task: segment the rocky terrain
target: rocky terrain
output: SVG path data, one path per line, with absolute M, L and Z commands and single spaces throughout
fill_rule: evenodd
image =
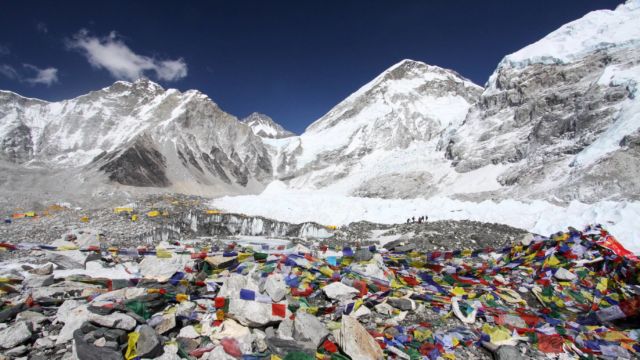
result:
M 358 359 L 455 357 L 469 359 L 508 359 L 576 356 L 588 351 L 607 357 L 632 358 L 640 349 L 632 325 L 640 312 L 633 299 L 638 296 L 637 261 L 607 249 L 601 240 L 614 241 L 600 226 L 543 237 L 503 225 L 464 221 L 411 221 L 395 225 L 360 222 L 337 228 L 313 223 L 295 224 L 208 209 L 202 198 L 182 196 L 153 196 L 119 209 L 74 209 L 57 205 L 19 216 L 15 213 L 0 225 L 0 356 L 7 358 L 92 359 L 96 358 L 217 359 L 257 358 L 310 359 L 350 358 Z M 595 285 L 603 298 L 618 300 L 614 303 L 598 300 L 592 295 Z

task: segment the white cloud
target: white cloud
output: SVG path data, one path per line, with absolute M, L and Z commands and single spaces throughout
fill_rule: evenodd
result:
M 49 86 L 58 81 L 57 73 L 58 69 L 51 67 L 42 69 L 30 64 L 22 64 L 26 71 L 19 72 L 17 69 L 12 66 L 7 64 L 0 64 L 0 74 L 12 80 L 16 80 L 20 82 L 26 82 L 33 85 L 42 84 Z M 25 74 L 26 72 L 30 74 Z
M 36 25 L 36 27 L 37 31 L 42 33 L 46 34 L 48 33 L 48 29 L 47 25 L 43 22 L 38 22 Z
M 107 70 L 115 79 L 123 79 L 132 81 L 144 76 L 145 72 L 151 71 L 155 72 L 157 79 L 168 81 L 175 81 L 184 78 L 187 74 L 187 65 L 182 58 L 175 60 L 158 60 L 154 58 L 137 54 L 132 51 L 118 36 L 114 30 L 107 36 L 101 38 L 89 35 L 88 30 L 81 30 L 69 40 L 67 42 L 68 47 L 75 49 L 79 49 L 86 57 L 89 62 L 93 67 Z
M 22 64 L 25 68 L 34 73 L 32 76 L 23 79 L 23 81 L 27 82 L 31 84 L 43 84 L 49 86 L 59 81 L 57 75 L 58 69 L 52 67 L 41 69 L 33 65 L 29 64 Z
M 10 79 L 18 79 L 19 75 L 17 71 L 11 66 L 7 64 L 0 64 L 0 75 L 2 75 Z

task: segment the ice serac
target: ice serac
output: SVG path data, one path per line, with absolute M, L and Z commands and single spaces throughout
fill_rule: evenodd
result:
M 295 134 L 285 129 L 268 116 L 260 113 L 255 112 L 240 121 L 244 123 L 250 127 L 254 134 L 262 138 L 279 139 L 295 136 Z
M 110 86 L 70 100 L 51 103 L 22 97 L 11 92 L 0 92 L 0 158 L 6 162 L 45 172 L 54 169 L 72 169 L 86 178 L 104 177 L 104 182 L 140 187 L 156 187 L 191 193 L 209 188 L 221 193 L 252 191 L 260 190 L 272 175 L 272 167 L 269 153 L 259 137 L 255 136 L 249 127 L 221 109 L 205 95 L 195 90 L 183 92 L 173 89 L 166 90 L 149 80 L 142 79 L 132 83 L 119 81 Z
M 342 192 L 385 197 L 391 196 L 384 189 L 398 177 L 407 177 L 416 180 L 431 180 L 433 176 L 423 161 L 429 158 L 442 162 L 434 153 L 439 140 L 448 130 L 457 128 L 464 120 L 468 110 L 479 98 L 483 89 L 452 71 L 411 60 L 403 60 L 390 68 L 348 97 L 311 125 L 300 137 L 288 142 L 280 157 L 276 160 L 279 179 L 288 180 L 290 186 L 297 188 L 316 188 L 331 187 Z M 412 180 L 407 180 L 411 183 L 402 184 L 397 197 L 408 197 L 418 195 L 429 190 L 425 188 L 416 190 Z
M 640 102 L 638 98 L 637 85 L 640 78 L 640 1 L 634 0 L 619 6 L 613 11 L 605 10 L 594 11 L 577 20 L 567 24 L 535 43 L 505 57 L 492 75 L 480 100 L 471 110 L 465 122 L 448 141 L 446 154 L 459 173 L 473 172 L 488 166 L 503 166 L 504 170 L 496 177 L 502 187 L 500 196 L 592 201 L 603 199 L 638 199 L 640 192 L 640 149 L 638 145 L 640 122 Z

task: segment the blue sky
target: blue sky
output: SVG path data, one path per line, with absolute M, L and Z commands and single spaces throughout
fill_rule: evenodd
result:
M 298 133 L 355 90 L 398 61 L 408 58 L 452 69 L 482 86 L 502 57 L 535 41 L 564 24 L 596 9 L 613 9 L 621 1 L 550 0 L 524 1 L 376 1 L 327 0 L 323 1 L 240 1 L 100 1 L 4 1 L 0 13 L 0 89 L 11 90 L 26 96 L 55 100 L 70 98 L 107 86 L 117 80 L 132 80 L 143 75 L 168 88 L 197 89 L 207 94 L 226 111 L 241 118 L 255 111 L 265 113 L 287 128 Z

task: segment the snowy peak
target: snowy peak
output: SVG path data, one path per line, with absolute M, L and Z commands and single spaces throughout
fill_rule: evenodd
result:
M 640 0 L 630 0 L 620 5 L 614 10 L 599 10 L 590 12 L 581 18 L 566 24 L 549 34 L 540 40 L 512 54 L 506 56 L 498 67 L 507 66 L 515 68 L 522 68 L 533 63 L 552 64 L 566 63 L 577 60 L 598 50 L 607 49 L 614 47 L 637 47 L 640 43 Z
M 255 112 L 240 121 L 250 127 L 254 134 L 262 138 L 268 138 L 277 139 L 295 136 L 295 134 L 285 129 L 270 117 L 264 114 Z
M 366 108 L 365 103 L 375 107 L 379 110 L 383 109 L 378 105 L 392 105 L 387 111 L 391 111 L 398 106 L 403 107 L 407 101 L 412 101 L 422 97 L 439 98 L 451 96 L 459 96 L 471 103 L 475 102 L 482 88 L 453 71 L 436 66 L 428 65 L 422 62 L 406 59 L 392 66 L 368 83 L 363 86 L 332 109 L 324 116 L 309 126 L 307 132 L 319 131 L 333 126 L 342 121 L 355 117 L 356 113 Z M 370 114 L 366 117 L 374 117 L 381 114 Z

